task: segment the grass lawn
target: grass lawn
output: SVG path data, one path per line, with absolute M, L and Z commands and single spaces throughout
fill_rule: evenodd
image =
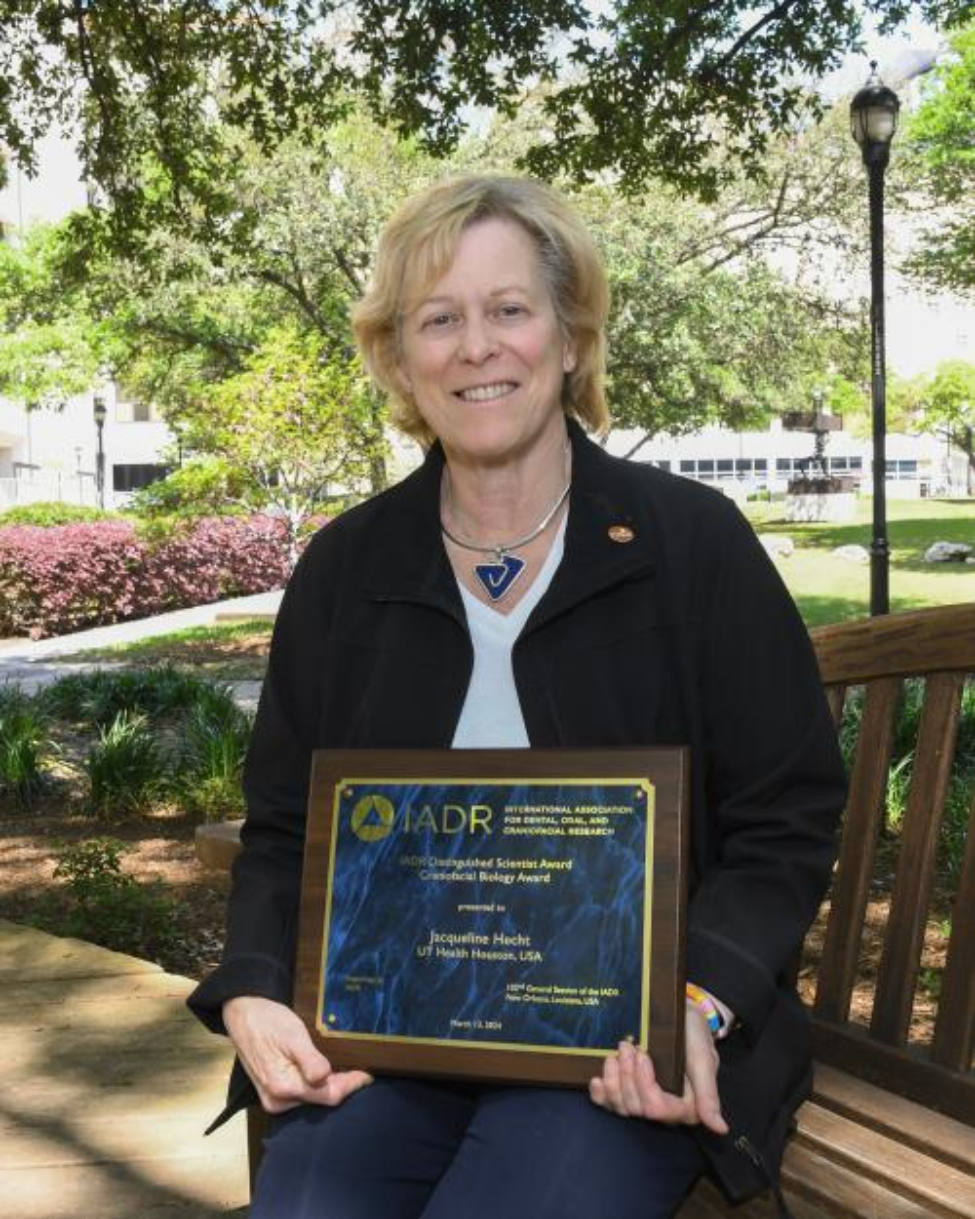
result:
M 263 679 L 273 623 L 261 620 L 210 626 L 198 626 L 117 645 L 82 651 L 62 658 L 66 661 L 108 661 L 147 665 L 171 663 L 180 666 L 192 666 L 200 675 L 216 681 Z
M 759 533 L 783 534 L 791 538 L 797 548 L 791 556 L 776 562 L 809 627 L 868 616 L 870 567 L 835 557 L 831 552 L 839 546 L 855 543 L 870 549 L 872 500 L 863 498 L 857 502 L 857 519 L 849 523 L 797 524 L 784 520 L 785 505 L 779 502 L 746 504 L 746 514 Z M 975 600 L 975 565 L 923 563 L 924 552 L 934 541 L 960 541 L 975 546 L 975 500 L 888 500 L 888 536 L 891 549 L 890 594 L 892 612 Z

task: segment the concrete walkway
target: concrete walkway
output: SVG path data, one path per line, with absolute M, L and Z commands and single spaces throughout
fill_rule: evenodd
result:
M 111 668 L 117 662 L 76 660 L 66 661 L 65 657 L 75 657 L 89 649 L 103 648 L 145 639 L 190 627 L 256 619 L 273 621 L 283 593 L 279 590 L 176 611 L 153 617 L 100 627 L 40 641 L 8 640 L 0 643 L 0 685 L 14 682 L 30 693 L 68 673 L 94 668 Z M 244 705 L 256 702 L 260 682 L 240 682 L 238 694 Z
M 0 1039 L 3 1067 L 0 1077 L 0 1213 L 18 1219 L 214 1219 L 229 1213 L 243 1217 L 248 1197 L 245 1123 L 241 1116 L 204 1140 L 202 1131 L 221 1106 L 231 1058 L 226 1040 L 208 1033 L 190 1016 L 183 1003 L 194 983 L 165 973 L 156 965 L 74 940 L 58 938 L 0 919 Z

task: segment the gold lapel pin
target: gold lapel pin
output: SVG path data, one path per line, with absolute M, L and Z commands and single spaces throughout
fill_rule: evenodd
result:
M 635 537 L 635 533 L 633 529 L 625 525 L 617 524 L 609 527 L 607 532 L 610 539 L 614 542 L 624 544 L 632 542 Z

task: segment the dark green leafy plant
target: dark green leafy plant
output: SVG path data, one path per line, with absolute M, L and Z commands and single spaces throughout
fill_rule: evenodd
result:
M 117 714 L 110 724 L 101 728 L 96 742 L 86 755 L 85 768 L 89 783 L 89 809 L 97 815 L 136 814 L 148 810 L 165 788 L 165 763 L 144 716 L 122 710 Z
M 241 776 L 251 729 L 251 719 L 235 705 L 228 691 L 218 686 L 203 692 L 184 724 L 180 760 L 179 795 L 187 811 L 208 821 L 241 813 L 242 807 Z
M 940 834 L 939 851 L 939 873 L 950 888 L 956 886 L 959 880 L 964 852 L 972 791 L 975 786 L 975 685 L 970 681 L 963 692 L 954 762 L 949 782 Z M 925 686 L 921 680 L 908 680 L 905 686 L 896 722 L 886 797 L 885 839 L 891 844 L 899 835 L 906 809 L 913 775 L 914 749 L 922 713 Z M 854 763 L 856 740 L 864 708 L 863 691 L 856 688 L 847 699 L 840 734 L 840 743 L 849 771 Z
M 45 707 L 51 714 L 69 721 L 106 726 L 122 712 L 143 715 L 152 721 L 174 716 L 191 708 L 210 684 L 173 666 L 166 665 L 141 670 L 117 672 L 103 670 L 67 676 L 47 687 L 40 696 Z
M 72 845 L 60 844 L 54 877 L 67 885 L 68 908 L 59 913 L 51 900 L 44 904 L 37 921 L 53 932 L 76 937 L 122 952 L 152 957 L 171 948 L 176 938 L 175 922 L 176 902 L 164 896 L 160 882 L 142 884 L 121 869 L 123 844 L 110 838 L 96 838 Z
M 9 796 L 22 808 L 29 807 L 44 786 L 42 758 L 47 740 L 47 726 L 43 715 L 18 688 L 0 690 L 0 795 Z

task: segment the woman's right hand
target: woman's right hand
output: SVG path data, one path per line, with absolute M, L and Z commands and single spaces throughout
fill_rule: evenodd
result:
M 293 1011 L 283 1004 L 257 996 L 241 996 L 226 1001 L 222 1010 L 224 1023 L 243 1066 L 255 1086 L 262 1106 L 267 1113 L 278 1114 L 302 1104 L 338 1105 L 354 1092 L 373 1082 L 372 1077 L 363 1071 L 334 1071 L 328 1060 L 315 1046 L 305 1025 Z

